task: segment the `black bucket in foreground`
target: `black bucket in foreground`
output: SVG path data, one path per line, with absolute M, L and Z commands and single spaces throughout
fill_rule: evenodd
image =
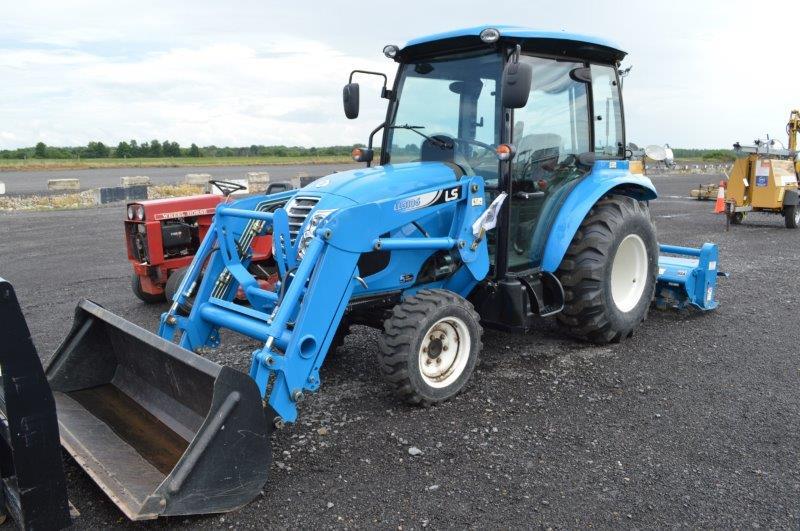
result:
M 265 485 L 271 461 L 271 424 L 265 415 L 259 390 L 248 375 L 205 359 L 128 322 L 90 301 L 84 300 L 77 307 L 73 328 L 48 365 L 46 374 L 55 397 L 62 445 L 126 515 L 133 520 L 151 519 L 160 516 L 225 512 L 240 507 L 253 499 Z

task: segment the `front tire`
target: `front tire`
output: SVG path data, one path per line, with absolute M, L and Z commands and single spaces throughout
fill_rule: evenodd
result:
M 166 300 L 171 302 L 177 292 L 180 285 L 188 270 L 188 266 L 186 266 L 175 270 L 170 274 L 165 285 L 164 291 Z
M 153 304 L 163 302 L 166 300 L 163 292 L 160 294 L 152 294 L 144 291 L 142 287 L 140 278 L 135 272 L 132 275 L 131 285 L 133 293 L 142 301 L 148 304 Z
M 655 229 L 646 204 L 626 196 L 611 196 L 598 201 L 583 221 L 567 251 L 557 273 L 565 292 L 565 307 L 557 317 L 558 321 L 571 335 L 597 343 L 615 342 L 631 336 L 635 327 L 645 319 L 654 294 L 657 274 L 658 248 Z
M 402 399 L 411 404 L 426 406 L 443 402 L 457 395 L 467 383 L 477 363 L 479 353 L 482 348 L 480 319 L 470 303 L 455 293 L 446 290 L 435 289 L 420 291 L 394 307 L 391 315 L 384 323 L 384 330 L 380 342 L 379 363 L 386 379 L 395 389 Z

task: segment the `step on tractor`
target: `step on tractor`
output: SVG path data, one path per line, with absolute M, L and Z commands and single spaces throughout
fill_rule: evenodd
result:
M 797 136 L 800 131 L 800 111 L 792 110 L 787 124 L 788 148 L 776 147 L 776 140 L 755 140 L 753 146 L 744 146 L 737 142 L 733 146 L 737 157 L 728 180 L 725 192 L 725 212 L 728 224 L 740 225 L 750 212 L 756 212 L 781 215 L 784 219 L 785 228 L 797 229 L 800 225 L 800 186 L 797 181 L 800 176 L 800 154 L 798 153 Z
M 479 360 L 484 326 L 520 333 L 530 331 L 541 316 L 554 316 L 568 335 L 599 344 L 627 339 L 645 318 L 653 300 L 662 307 L 711 309 L 716 306 L 717 254 L 713 243 L 697 249 L 659 246 L 647 203 L 657 195 L 651 180 L 629 170 L 617 66 L 626 53 L 603 39 L 509 27 L 477 27 L 416 39 L 402 47 L 387 45 L 383 53 L 398 65 L 391 88 L 383 74 L 355 70 L 343 91 L 345 115 L 358 117 L 360 90 L 353 76 L 381 75 L 387 119 L 370 133 L 368 145 L 352 152 L 363 168 L 325 176 L 301 189 L 219 203 L 214 218 L 154 335 L 86 299 L 78 304 L 73 328 L 44 371 L 53 393 L 63 447 L 131 520 L 177 515 L 228 511 L 246 504 L 264 488 L 271 461 L 271 432 L 296 421 L 302 398 L 322 386 L 321 370 L 330 347 L 352 323 L 378 328 L 383 332 L 375 356 L 388 383 L 403 401 L 423 407 L 444 402 L 464 390 Z M 222 328 L 257 340 L 248 375 L 202 357 L 220 343 Z M 267 290 L 250 270 L 256 238 L 269 235 L 278 282 Z M 380 154 L 373 147 L 373 137 L 382 134 Z M 247 303 L 233 300 L 240 291 Z

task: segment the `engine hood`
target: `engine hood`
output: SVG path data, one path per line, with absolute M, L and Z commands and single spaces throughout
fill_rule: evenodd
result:
M 367 203 L 387 198 L 395 198 L 422 189 L 438 185 L 457 184 L 457 174 L 453 168 L 441 162 L 420 162 L 416 163 L 394 164 L 344 171 L 321 178 L 304 187 L 299 193 L 331 194 L 343 197 L 359 204 Z

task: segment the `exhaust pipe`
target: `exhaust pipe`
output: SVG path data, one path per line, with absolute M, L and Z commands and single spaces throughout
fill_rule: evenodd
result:
M 72 330 L 53 356 L 45 372 L 55 398 L 62 445 L 121 510 L 132 520 L 143 520 L 166 516 L 226 512 L 245 505 L 259 493 L 266 482 L 271 460 L 272 417 L 263 410 L 261 395 L 254 381 L 247 375 L 229 367 L 224 367 L 184 349 L 121 318 L 90 301 L 84 299 L 78 305 Z

